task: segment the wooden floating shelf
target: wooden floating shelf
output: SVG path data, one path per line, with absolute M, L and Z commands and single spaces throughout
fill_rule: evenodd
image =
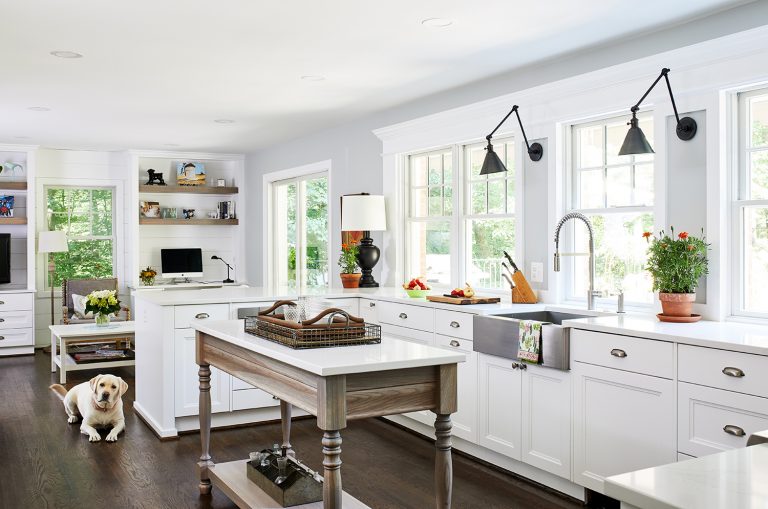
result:
M 155 218 L 146 218 L 142 217 L 138 220 L 140 225 L 239 225 L 239 219 L 217 219 L 197 218 L 187 219 Z
M 28 186 L 26 181 L 18 182 L 20 181 L 4 181 L 0 180 L 0 189 L 5 190 L 27 190 Z
M 0 217 L 0 225 L 23 225 L 27 224 L 27 218 L 23 217 L 19 218 L 13 217 Z
M 164 186 L 156 185 L 144 185 L 139 185 L 139 192 L 146 193 L 153 193 L 170 194 L 174 193 L 185 194 L 210 194 L 227 195 L 238 194 L 238 187 L 226 187 L 204 186 L 174 186 L 168 185 Z

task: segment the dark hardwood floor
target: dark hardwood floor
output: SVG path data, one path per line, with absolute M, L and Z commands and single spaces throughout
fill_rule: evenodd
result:
M 79 425 L 68 425 L 62 404 L 47 387 L 59 378 L 50 372 L 50 356 L 39 351 L 35 356 L 0 358 L 0 386 L 3 392 L 0 401 L 0 508 L 56 508 L 230 508 L 235 506 L 215 488 L 212 496 L 198 496 L 195 463 L 199 456 L 199 434 L 185 434 L 178 440 L 161 442 L 133 412 L 133 369 L 116 368 L 111 372 L 121 376 L 132 386 L 124 399 L 127 430 L 116 443 L 89 443 L 86 436 L 79 433 Z M 428 441 L 380 420 L 369 419 L 352 423 L 342 433 L 343 482 L 345 490 L 374 508 L 432 508 L 433 445 Z M 529 483 L 486 467 L 454 453 L 453 508 L 489 508 L 566 509 L 581 507 L 580 503 L 560 497 Z M 280 424 L 268 424 L 212 432 L 213 461 L 227 461 L 245 458 L 249 452 L 272 444 L 280 438 Z M 321 468 L 320 433 L 312 418 L 294 421 L 292 442 L 300 457 L 316 470 Z M 98 371 L 81 371 L 68 374 L 68 388 L 91 378 Z

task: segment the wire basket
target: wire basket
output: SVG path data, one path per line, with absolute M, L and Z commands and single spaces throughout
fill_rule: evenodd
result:
M 247 316 L 244 321 L 244 332 L 296 349 L 318 348 L 375 344 L 379 344 L 381 340 L 381 329 L 379 325 L 366 324 L 362 318 L 355 317 L 342 310 L 335 308 L 326 309 L 311 320 L 304 320 L 300 322 L 294 322 L 285 319 L 285 315 L 276 313 L 281 306 L 295 306 L 294 301 L 279 301 L 271 307 L 255 316 Z M 322 324 L 321 320 L 326 317 L 327 321 Z

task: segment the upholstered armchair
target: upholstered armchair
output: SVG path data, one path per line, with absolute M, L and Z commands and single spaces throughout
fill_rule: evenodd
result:
M 118 290 L 118 282 L 117 278 L 101 278 L 97 279 L 64 279 L 62 285 L 62 315 L 61 324 L 95 323 L 95 318 L 81 318 L 76 315 L 74 306 L 73 295 L 77 295 L 86 296 L 93 291 L 104 290 Z M 111 320 L 116 321 L 130 321 L 130 312 L 129 308 L 125 306 L 121 306 L 121 311 Z

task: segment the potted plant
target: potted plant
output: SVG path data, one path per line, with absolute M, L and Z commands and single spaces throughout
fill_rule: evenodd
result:
M 152 286 L 154 283 L 157 275 L 157 271 L 150 266 L 140 271 L 140 280 L 144 286 Z
M 120 303 L 117 298 L 115 290 L 92 291 L 86 298 L 86 304 L 85 309 L 86 313 L 93 312 L 95 317 L 96 326 L 108 326 L 110 319 L 110 315 L 120 311 Z
M 341 269 L 340 277 L 344 288 L 358 288 L 362 272 L 357 272 L 358 266 L 357 258 L 359 250 L 358 246 L 354 243 L 347 244 L 343 243 L 338 263 Z
M 700 317 L 691 313 L 693 303 L 695 299 L 695 292 L 699 279 L 708 273 L 707 245 L 703 233 L 701 238 L 694 237 L 684 231 L 675 236 L 673 227 L 670 235 L 661 230 L 657 239 L 650 231 L 643 234 L 649 244 L 647 268 L 653 279 L 653 290 L 658 291 L 663 313 L 658 318 L 663 321 L 697 321 Z

